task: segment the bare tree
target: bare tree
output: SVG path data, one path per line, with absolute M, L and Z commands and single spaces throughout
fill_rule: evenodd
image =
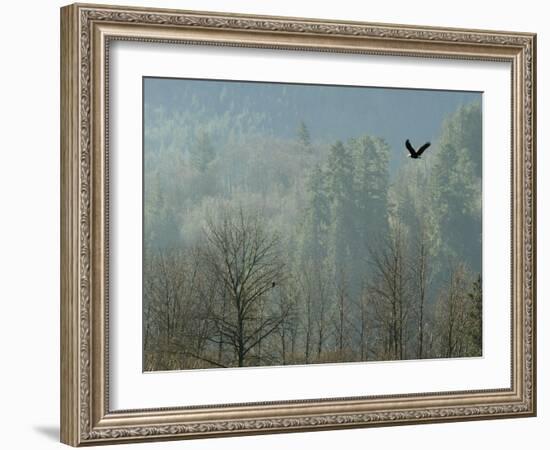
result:
M 206 244 L 203 250 L 204 261 L 214 282 L 219 283 L 227 295 L 229 312 L 224 315 L 213 309 L 211 313 L 211 318 L 220 336 L 224 338 L 226 344 L 233 348 L 239 368 L 245 365 L 247 355 L 279 327 L 284 318 L 271 307 L 266 307 L 264 311 L 260 309 L 264 297 L 269 298 L 273 289 L 285 281 L 285 265 L 280 254 L 280 240 L 277 234 L 268 232 L 267 227 L 259 215 L 245 213 L 241 207 L 237 212 L 229 210 L 222 212 L 218 220 L 209 217 L 205 228 Z
M 402 233 L 402 228 L 399 222 L 390 223 L 389 233 L 382 241 L 380 248 L 370 251 L 373 265 L 373 279 L 369 289 L 372 295 L 374 304 L 373 312 L 378 323 L 379 329 L 383 336 L 382 353 L 383 358 L 402 360 L 405 356 L 406 344 L 406 330 L 410 308 L 410 303 L 408 290 L 410 282 L 406 265 L 405 245 Z
M 314 289 L 315 294 L 314 315 L 314 319 L 316 328 L 317 342 L 317 361 L 321 363 L 323 353 L 328 337 L 328 321 L 330 316 L 331 310 L 329 303 L 329 281 L 324 274 L 321 267 L 319 266 L 314 272 Z
M 482 352 L 483 337 L 482 335 L 483 327 L 482 322 L 483 314 L 482 281 L 481 274 L 478 274 L 477 278 L 473 281 L 472 286 L 468 295 L 468 311 L 467 315 L 468 319 L 467 333 L 468 337 L 468 343 L 467 356 L 481 356 Z
M 468 317 L 468 275 L 464 264 L 458 264 L 451 270 L 451 274 L 446 286 L 440 293 L 437 306 L 436 315 L 436 322 L 438 326 L 439 356 L 448 358 L 453 357 L 462 356 L 467 342 L 467 338 L 466 329 Z
M 281 363 L 284 365 L 288 364 L 294 360 L 296 348 L 296 342 L 298 330 L 297 303 L 296 293 L 293 289 L 293 283 L 288 286 L 282 286 L 276 289 L 275 298 L 275 305 L 277 313 L 282 319 L 281 323 L 277 330 L 279 337 L 279 350 L 281 357 Z
M 370 295 L 368 287 L 363 281 L 356 303 L 357 320 L 350 322 L 359 340 L 359 355 L 361 361 L 366 361 L 368 358 L 370 315 L 369 310 L 370 306 Z
M 194 365 L 187 358 L 200 351 L 205 344 L 208 331 L 204 315 L 200 312 L 200 307 L 206 303 L 207 297 L 200 288 L 200 270 L 191 260 L 194 254 L 189 255 L 182 249 L 164 250 L 149 251 L 148 262 L 144 267 L 144 338 L 143 343 L 145 356 L 144 365 L 146 370 L 152 370 L 169 368 L 176 369 Z M 203 297 L 203 302 L 197 301 L 197 297 Z
M 411 263 L 411 273 L 413 286 L 417 294 L 417 300 L 415 308 L 417 322 L 416 339 L 416 358 L 422 359 L 426 353 L 425 344 L 425 330 L 426 318 L 425 309 L 428 289 L 431 279 L 431 272 L 430 263 L 431 249 L 427 231 L 426 225 L 422 219 L 420 219 L 415 235 L 414 252 Z
M 300 268 L 300 275 L 297 279 L 297 284 L 301 301 L 301 320 L 304 337 L 304 359 L 306 364 L 310 363 L 311 355 L 311 351 L 313 343 L 314 325 L 314 306 L 313 301 L 314 291 L 312 275 L 308 265 L 303 265 L 305 266 Z
M 340 268 L 337 272 L 338 272 L 336 277 L 334 293 L 336 298 L 336 308 L 335 327 L 336 347 L 338 352 L 339 358 L 343 358 L 345 353 L 344 350 L 347 344 L 348 298 L 349 295 L 348 290 L 348 281 L 344 269 Z
M 330 297 L 329 280 L 325 273 L 324 268 L 319 260 L 309 259 L 300 267 L 299 274 L 296 279 L 300 305 L 299 309 L 300 313 L 299 318 L 303 335 L 303 343 L 304 363 L 321 362 L 323 359 L 329 337 L 331 308 L 328 304 Z

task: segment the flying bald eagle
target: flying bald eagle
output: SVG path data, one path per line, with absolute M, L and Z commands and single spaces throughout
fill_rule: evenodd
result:
M 420 159 L 421 154 L 432 144 L 429 142 L 427 142 L 423 145 L 417 150 L 415 150 L 408 139 L 407 139 L 405 143 L 405 145 L 409 152 L 411 154 L 408 156 L 414 159 Z

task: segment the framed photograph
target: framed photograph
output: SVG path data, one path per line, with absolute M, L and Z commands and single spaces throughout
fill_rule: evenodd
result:
M 536 415 L 535 256 L 536 35 L 529 33 L 459 29 L 74 4 L 61 9 L 61 241 L 61 441 L 79 445 L 531 416 Z

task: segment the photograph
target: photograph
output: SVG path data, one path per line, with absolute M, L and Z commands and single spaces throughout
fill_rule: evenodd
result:
M 467 91 L 207 79 L 142 77 L 143 108 L 142 349 L 144 372 L 203 369 L 483 357 L 482 230 L 483 92 Z

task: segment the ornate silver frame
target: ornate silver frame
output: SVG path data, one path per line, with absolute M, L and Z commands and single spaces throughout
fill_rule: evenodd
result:
M 536 415 L 536 329 L 535 305 L 536 291 L 535 130 L 536 38 L 534 34 L 274 17 L 75 4 L 61 9 L 61 404 L 61 441 L 74 446 L 165 439 L 191 438 L 465 420 L 528 416 Z M 411 394 L 398 396 L 261 403 L 210 407 L 128 411 L 110 411 L 108 394 L 108 300 L 107 296 L 108 214 L 108 112 L 106 108 L 109 44 L 113 40 L 128 40 L 208 44 L 215 45 L 442 58 L 508 61 L 512 67 L 512 265 L 512 384 L 509 389 L 460 392 Z

